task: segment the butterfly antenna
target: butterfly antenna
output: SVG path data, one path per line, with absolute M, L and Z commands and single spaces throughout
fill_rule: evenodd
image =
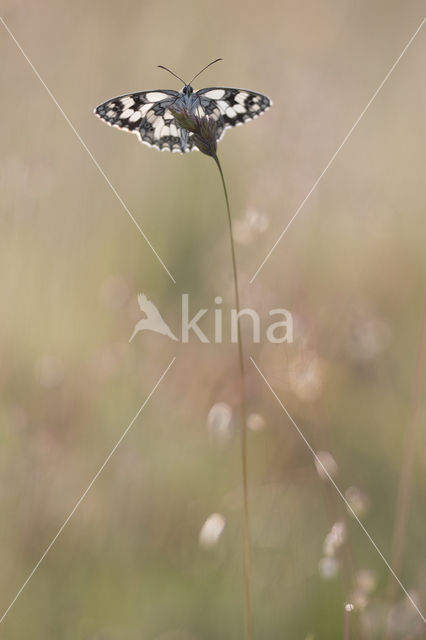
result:
M 183 82 L 186 87 L 187 83 L 185 81 L 172 71 L 166 67 L 162 65 L 158 65 L 158 67 L 163 69 L 167 71 L 182 82 Z
M 211 62 L 207 65 L 193 77 L 189 84 L 191 85 L 194 80 L 203 72 L 209 67 L 217 62 L 222 60 L 222 58 L 219 58 Z

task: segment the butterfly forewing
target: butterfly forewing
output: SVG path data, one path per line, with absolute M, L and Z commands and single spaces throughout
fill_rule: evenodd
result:
M 137 134 L 141 142 L 154 146 L 161 150 L 181 151 L 182 142 L 181 129 L 168 109 L 176 100 L 179 96 L 178 92 L 171 90 L 154 90 L 123 95 L 109 100 L 98 106 L 95 110 L 96 115 L 112 126 Z M 188 140 L 188 147 L 192 149 L 192 145 Z
M 169 90 L 157 90 L 155 91 L 147 91 L 127 94 L 113 98 L 101 104 L 95 109 L 95 113 L 109 124 L 115 126 L 131 131 L 138 128 L 141 119 L 149 110 L 157 105 L 160 111 L 169 104 L 171 104 L 175 101 L 179 94 L 178 92 Z
M 218 111 L 223 120 L 225 128 L 237 126 L 264 113 L 271 105 L 270 99 L 266 96 L 260 93 L 244 89 L 229 88 L 223 87 L 211 87 L 197 91 L 201 105 L 207 115 L 219 118 Z

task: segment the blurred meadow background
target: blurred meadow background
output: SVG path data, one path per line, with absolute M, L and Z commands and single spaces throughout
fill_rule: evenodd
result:
M 193 336 L 187 345 L 156 334 L 141 333 L 128 342 L 140 314 L 136 293 L 145 292 L 177 334 L 180 330 L 181 293 L 189 293 L 191 310 L 211 309 L 200 325 L 211 336 L 215 295 L 224 297 L 224 313 L 234 306 L 230 254 L 223 195 L 213 162 L 203 155 L 160 153 L 94 118 L 93 107 L 111 97 L 142 89 L 181 88 L 179 82 L 155 66 L 162 63 L 187 79 L 218 55 L 225 59 L 197 79 L 195 86 L 242 86 L 269 94 L 275 105 L 262 118 L 227 133 L 219 148 L 233 210 L 243 305 L 257 309 L 266 327 L 269 309 L 285 307 L 294 315 L 294 345 L 253 344 L 245 331 L 249 424 L 248 433 L 254 635 L 255 639 L 343 640 L 344 604 L 353 603 L 350 638 L 400 640 L 426 638 L 424 621 L 390 575 L 387 568 L 335 490 L 315 466 L 312 455 L 247 357 L 252 355 L 365 526 L 421 610 L 426 612 L 426 475 L 425 392 L 415 365 L 421 353 L 422 310 L 426 279 L 425 245 L 426 33 L 423 28 L 254 282 L 250 279 L 423 19 L 424 2 L 412 0 L 218 2 L 83 2 L 2 0 L 1 15 L 177 281 L 174 285 L 3 26 L 0 30 L 1 152 L 0 278 L 1 282 L 0 610 L 2 615 L 174 355 L 177 360 L 0 626 L 0 638 L 58 640 L 233 640 L 244 638 L 240 440 L 236 344 L 202 344 Z M 397 495 L 404 458 L 412 483 L 402 505 L 410 509 L 401 563 L 391 544 L 398 516 Z M 403 453 L 414 409 L 417 388 L 417 432 L 408 439 L 413 458 Z

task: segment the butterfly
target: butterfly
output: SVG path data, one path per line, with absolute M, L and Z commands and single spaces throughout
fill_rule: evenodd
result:
M 193 134 L 180 126 L 169 108 L 185 108 L 191 115 L 213 118 L 216 124 L 216 136 L 219 141 L 227 128 L 237 126 L 264 113 L 273 104 L 268 97 L 260 93 L 244 89 L 221 87 L 211 87 L 195 91 L 191 84 L 204 70 L 221 59 L 220 58 L 206 65 L 188 84 L 172 71 L 161 65 L 159 67 L 169 72 L 185 84 L 180 92 L 172 90 L 158 90 L 144 91 L 123 95 L 110 99 L 96 107 L 94 113 L 111 126 L 136 134 L 141 142 L 157 149 L 183 153 L 197 148 L 192 139 Z

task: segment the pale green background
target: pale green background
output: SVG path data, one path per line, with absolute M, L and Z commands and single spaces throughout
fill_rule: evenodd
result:
M 226 309 L 233 306 L 230 257 L 223 197 L 213 163 L 206 156 L 159 153 L 94 118 L 92 108 L 107 98 L 133 90 L 180 87 L 179 82 L 155 66 L 161 62 L 187 78 L 216 56 L 225 59 L 198 79 L 196 87 L 217 85 L 249 87 L 271 96 L 275 105 L 264 117 L 228 133 L 219 148 L 236 220 L 251 207 L 268 217 L 269 227 L 245 245 L 237 245 L 243 301 L 267 317 L 268 308 L 287 307 L 297 320 L 293 347 L 246 344 L 313 446 L 332 453 L 340 469 L 336 480 L 343 490 L 352 485 L 362 489 L 371 504 L 363 522 L 387 558 L 390 554 L 395 498 L 410 403 L 426 275 L 425 252 L 426 31 L 421 32 L 252 286 L 247 283 L 424 17 L 422 1 L 189 2 L 71 2 L 3 0 L 1 14 L 177 280 L 173 285 L 3 27 L 0 31 L 0 173 L 1 193 L 0 270 L 1 284 L 0 609 L 4 611 L 174 354 L 178 360 L 1 626 L 0 637 L 9 640 L 235 640 L 244 638 L 236 345 L 179 344 L 159 335 L 140 334 L 127 344 L 138 315 L 136 295 L 141 290 L 153 300 L 175 331 L 179 331 L 180 293 L 189 292 L 193 307 L 213 307 L 215 295 L 223 295 Z M 255 639 L 330 640 L 343 638 L 343 604 L 351 597 L 353 577 L 360 568 L 376 571 L 377 586 L 359 620 L 359 638 L 380 638 L 389 573 L 334 491 L 318 477 L 308 450 L 255 370 L 248 364 L 249 411 L 264 416 L 266 430 L 248 435 L 253 541 L 253 598 Z M 424 402 L 421 407 L 406 558 L 401 578 L 426 610 Z M 350 557 L 334 580 L 326 581 L 317 572 L 324 539 L 337 517 L 348 520 Z M 235 433 L 224 445 L 212 444 L 206 426 L 207 413 L 217 401 L 233 406 Z M 197 534 L 210 513 L 222 512 L 228 522 L 218 545 L 209 553 L 199 548 Z M 401 639 L 424 637 L 417 613 L 403 603 Z

